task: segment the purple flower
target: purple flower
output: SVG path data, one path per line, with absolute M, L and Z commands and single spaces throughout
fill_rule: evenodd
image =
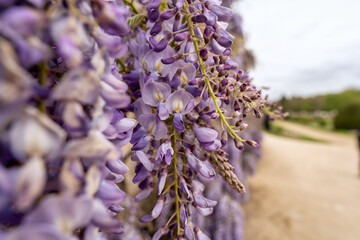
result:
M 39 224 L 35 225 L 28 225 L 22 226 L 18 228 L 15 230 L 8 232 L 3 236 L 0 234 L 1 239 L 6 240 L 16 240 L 31 239 L 46 240 L 50 239 L 59 240 L 67 240 L 71 239 L 71 237 L 64 234 L 58 229 L 54 225 L 48 224 Z
M 108 34 L 117 35 L 123 35 L 129 32 L 129 26 L 126 21 L 128 14 L 128 7 L 117 5 L 117 3 L 112 4 L 108 2 L 100 0 L 97 0 L 92 2 L 94 5 L 93 9 L 95 9 L 94 14 L 97 20 L 97 21 Z
M 190 101 L 194 99 L 192 95 L 184 90 L 180 89 L 171 94 L 166 100 L 165 104 L 170 113 L 179 113 L 183 114 L 183 115 L 188 113 L 193 109 L 194 105 L 193 101 Z
M 167 173 L 167 169 L 165 168 L 163 168 L 160 172 L 158 183 L 158 194 L 159 196 L 162 192 L 166 183 Z
M 170 140 L 166 139 L 163 144 L 161 144 L 157 151 L 156 158 L 157 162 L 158 161 L 164 160 L 166 164 L 170 165 L 172 158 L 173 153 L 174 155 L 174 151 L 171 145 L 171 144 Z
M 167 226 L 164 226 L 162 227 L 156 232 L 152 238 L 152 240 L 159 240 L 163 235 L 167 234 L 169 230 Z
M 93 32 L 93 33 L 97 41 L 100 46 L 105 46 L 107 51 L 112 58 L 122 58 L 127 53 L 128 49 L 128 47 L 123 43 L 121 38 L 117 36 L 108 34 L 100 30 L 97 30 Z
M 199 193 L 195 192 L 193 192 L 194 199 L 195 203 L 198 207 L 205 208 L 210 208 L 216 206 L 217 202 L 218 201 L 211 200 L 206 198 Z
M 134 155 L 132 156 L 132 160 L 142 163 L 145 168 L 150 172 L 153 170 L 154 166 L 154 165 L 149 159 L 146 154 L 142 151 L 136 151 Z
M 90 161 L 102 159 L 105 161 L 112 161 L 120 159 L 120 153 L 110 141 L 106 139 L 104 135 L 98 131 L 92 129 L 86 138 L 79 139 L 75 139 L 68 142 L 64 149 L 63 154 L 68 158 L 77 158 L 81 157 Z
M 89 197 L 85 196 L 76 197 L 64 196 L 49 196 L 43 200 L 37 208 L 28 215 L 25 219 L 24 224 L 29 226 L 33 225 L 42 224 L 50 224 L 56 227 L 59 231 L 70 235 L 76 229 L 84 226 L 90 222 L 93 216 L 93 202 Z
M 199 228 L 195 227 L 194 229 L 196 234 L 197 240 L 210 240 L 210 238 L 205 235 Z
M 18 6 L 10 8 L 2 13 L 0 17 L 0 22 L 1 20 L 2 26 L 1 31 L 10 37 L 17 34 L 22 36 L 26 36 L 31 35 L 37 32 L 44 27 L 47 20 L 46 15 L 42 12 L 33 8 L 22 6 Z
M 164 102 L 171 93 L 171 89 L 169 85 L 164 83 L 159 82 L 155 82 L 153 79 L 149 79 L 144 85 L 142 91 L 142 98 L 145 104 L 147 104 L 151 106 L 157 106 L 158 115 L 161 120 L 165 120 L 168 118 L 169 114 L 163 102 Z
M 61 149 L 63 141 L 65 140 L 66 134 L 58 125 L 36 109 L 31 107 L 27 107 L 24 112 L 12 125 L 9 134 L 9 139 L 12 152 L 17 159 L 24 162 L 28 158 L 34 156 L 51 160 L 57 157 Z M 36 141 L 34 141 L 34 136 L 36 136 Z
M 45 165 L 43 160 L 37 157 L 33 157 L 27 161 L 20 169 L 15 183 L 13 195 L 15 202 L 14 204 L 17 209 L 21 211 L 28 209 L 42 192 L 46 182 L 46 172 Z
M 212 152 L 216 151 L 222 146 L 220 141 L 217 139 L 218 133 L 217 131 L 210 128 L 204 127 L 197 127 L 199 128 L 194 128 L 195 135 L 198 140 L 203 148 L 204 148 L 204 150 Z
M 212 12 L 216 15 L 217 15 L 219 21 L 227 21 L 231 19 L 233 13 L 232 10 L 226 7 L 220 6 L 216 4 L 214 4 L 209 1 L 208 0 L 205 4 L 206 7 Z
M 99 93 L 100 85 L 100 80 L 95 72 L 91 70 L 83 68 L 77 68 L 70 71 L 64 75 L 60 83 L 55 88 L 52 93 L 51 98 L 55 100 L 75 100 L 80 102 L 84 104 L 93 104 L 98 96 L 100 92 Z
M 104 204 L 108 206 L 112 204 L 118 204 L 124 201 L 126 197 L 126 194 L 121 190 L 119 188 L 116 184 L 110 181 L 102 180 L 104 181 L 101 181 L 98 191 L 96 194 L 97 197 L 102 200 Z
M 151 217 L 152 215 L 153 219 L 156 219 L 160 215 L 164 206 L 165 198 L 162 194 L 158 199 L 157 202 L 154 207 L 151 213 Z
M 154 137 L 154 139 L 159 140 L 163 138 L 167 135 L 167 129 L 165 125 L 156 115 L 152 114 L 144 114 L 140 116 L 138 120 L 142 127 L 147 130 L 150 135 Z

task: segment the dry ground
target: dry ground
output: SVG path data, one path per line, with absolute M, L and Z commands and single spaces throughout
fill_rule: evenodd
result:
M 250 201 L 245 205 L 246 219 L 245 224 L 246 240 L 360 240 L 360 178 L 358 178 L 358 154 L 355 136 L 326 132 L 286 122 L 277 123 L 289 130 L 317 138 L 327 139 L 330 143 L 323 143 L 311 142 L 287 138 L 266 134 L 263 144 L 264 148 L 264 158 L 259 162 L 257 174 L 249 179 L 250 185 Z

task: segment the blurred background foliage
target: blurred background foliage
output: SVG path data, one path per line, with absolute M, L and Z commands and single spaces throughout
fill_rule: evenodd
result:
M 350 129 L 360 129 L 360 89 L 350 89 L 337 93 L 332 93 L 307 97 L 292 97 L 290 98 L 282 97 L 278 103 L 283 106 L 284 110 L 290 112 L 289 120 L 304 124 L 329 130 Z

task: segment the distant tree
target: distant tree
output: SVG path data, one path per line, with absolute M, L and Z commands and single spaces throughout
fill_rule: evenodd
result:
M 358 147 L 360 151 L 360 104 L 359 102 L 355 102 L 350 104 L 349 104 L 339 110 L 339 112 L 335 119 L 334 124 L 335 128 L 338 129 L 356 129 L 357 136 L 358 142 Z M 359 160 L 359 176 L 360 174 L 360 158 Z

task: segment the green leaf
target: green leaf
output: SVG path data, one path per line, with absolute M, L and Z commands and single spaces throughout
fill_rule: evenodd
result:
M 143 14 L 137 14 L 127 19 L 127 22 L 131 28 L 135 28 L 136 27 L 140 24 L 141 24 L 141 23 L 146 16 Z

